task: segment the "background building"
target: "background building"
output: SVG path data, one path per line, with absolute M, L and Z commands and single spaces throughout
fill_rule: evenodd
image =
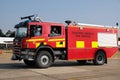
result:
M 0 49 L 7 49 L 5 48 L 10 49 L 11 49 L 13 45 L 13 39 L 15 38 L 11 37 L 0 37 Z

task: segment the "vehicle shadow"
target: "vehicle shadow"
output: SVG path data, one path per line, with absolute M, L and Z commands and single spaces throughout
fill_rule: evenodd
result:
M 94 64 L 90 62 L 89 62 L 82 64 L 81 64 L 76 61 L 55 61 L 52 66 L 53 67 L 66 67 L 79 66 L 93 66 Z
M 0 69 L 38 69 L 38 68 L 34 66 L 36 65 L 30 66 L 25 65 L 23 62 L 18 63 L 20 62 L 12 62 L 10 63 L 0 63 Z M 76 61 L 56 61 L 49 67 L 68 67 L 81 66 L 95 66 L 93 63 L 89 62 L 88 62 L 84 64 L 80 64 Z
M 0 63 L 0 69 L 21 69 L 25 67 L 26 65 L 23 63 Z

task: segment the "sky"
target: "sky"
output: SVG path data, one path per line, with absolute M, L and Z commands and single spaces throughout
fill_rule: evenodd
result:
M 38 15 L 42 21 L 57 22 L 63 23 L 64 25 L 64 21 L 67 20 L 75 21 L 79 23 L 84 23 L 93 24 L 102 25 L 115 26 L 115 25 L 117 21 L 120 25 L 120 0 L 0 0 L 0 29 L 5 33 L 9 30 L 14 31 L 14 25 L 15 25 L 21 21 L 20 17 L 26 16 L 34 14 L 38 14 Z

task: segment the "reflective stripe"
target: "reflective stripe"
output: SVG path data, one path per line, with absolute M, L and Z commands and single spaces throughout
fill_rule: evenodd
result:
M 30 42 L 37 41 L 44 41 L 46 39 L 42 38 L 40 39 L 30 39 L 26 40 L 26 42 Z
M 56 42 L 56 47 L 65 47 L 65 41 L 61 42 L 60 40 L 60 42 Z
M 40 46 L 41 43 L 36 43 L 36 49 L 39 45 Z M 48 43 L 45 42 L 42 44 L 46 45 Z
M 47 45 L 47 42 L 44 42 L 44 45 Z
M 36 43 L 36 49 L 40 44 L 41 43 Z
M 76 48 L 84 48 L 84 41 L 76 41 Z
M 57 41 L 66 40 L 63 38 L 60 38 L 56 39 L 50 39 L 47 41 Z
M 98 48 L 98 42 L 96 41 L 92 41 L 92 48 Z
M 42 43 L 36 43 L 35 46 L 36 44 L 36 48 Z M 45 42 L 42 44 L 46 45 L 48 43 Z

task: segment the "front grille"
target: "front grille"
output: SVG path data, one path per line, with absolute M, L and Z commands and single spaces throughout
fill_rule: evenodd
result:
M 19 43 L 14 43 L 13 49 L 14 47 L 13 52 L 15 54 L 20 54 L 21 48 L 21 44 Z

